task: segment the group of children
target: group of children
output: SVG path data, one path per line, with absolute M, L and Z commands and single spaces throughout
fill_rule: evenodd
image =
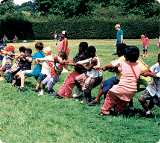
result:
M 84 93 L 84 98 L 82 98 L 81 103 L 87 102 L 91 106 L 100 104 L 100 98 L 104 93 L 105 97 L 105 101 L 102 108 L 101 107 L 102 111 L 99 115 L 117 114 L 122 112 L 129 102 L 130 109 L 134 110 L 133 103 L 133 98 L 137 91 L 137 83 L 141 80 L 140 75 L 153 77 L 152 81 L 147 87 L 143 94 L 138 98 L 143 107 L 145 111 L 146 116 L 150 115 L 150 110 L 153 108 L 154 104 L 160 106 L 160 53 L 158 56 L 158 61 L 155 65 L 150 68 L 143 63 L 139 58 L 139 49 L 134 46 L 128 46 L 125 44 L 119 44 L 117 48 L 117 54 L 119 58 L 104 66 L 100 66 L 100 61 L 96 54 L 96 48 L 93 46 L 88 46 L 88 42 L 81 42 L 79 45 L 79 51 L 71 61 L 66 60 L 66 52 L 60 50 L 57 56 L 52 57 L 52 51 L 50 47 L 43 48 L 44 46 L 42 42 L 35 43 L 36 53 L 32 56 L 32 51 L 30 48 L 20 47 L 18 55 L 14 53 L 14 46 L 8 46 L 1 50 L 1 57 L 2 61 L 1 72 L 1 80 L 4 80 L 4 71 L 6 76 L 7 82 L 12 82 L 12 86 L 20 86 L 17 92 L 24 92 L 25 78 L 33 75 L 37 82 L 36 88 L 34 92 L 38 92 L 42 81 L 42 88 L 39 94 L 37 95 L 41 96 L 45 94 L 44 91 L 46 84 L 48 89 L 49 94 L 55 96 L 60 99 L 65 98 L 71 98 L 73 88 L 77 85 L 77 90 L 73 97 L 80 99 Z M 64 81 L 62 86 L 57 93 L 53 90 L 53 86 L 59 81 L 59 76 L 60 76 L 65 65 L 74 66 L 74 70 L 70 74 Z M 102 82 L 102 74 L 101 70 L 113 72 L 116 72 L 116 76 L 106 80 Z M 99 85 L 100 83 L 100 88 L 97 96 L 93 101 L 92 99 L 91 92 L 93 88 Z M 31 71 L 31 64 L 34 59 L 35 63 L 33 68 Z M 16 59 L 16 63 L 12 65 L 13 59 Z M 149 106 L 146 101 L 146 100 L 150 100 Z

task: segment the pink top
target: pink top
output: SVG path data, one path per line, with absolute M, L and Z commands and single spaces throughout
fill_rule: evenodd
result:
M 141 39 L 143 43 L 143 46 L 148 46 L 149 41 L 148 37 L 144 38 L 146 37 L 142 37 Z
M 109 90 L 122 100 L 126 101 L 130 101 L 134 96 L 137 90 L 137 82 L 134 74 L 130 66 L 128 61 L 123 61 L 119 67 L 118 68 L 118 69 L 121 74 L 122 75 L 120 79 L 119 84 L 113 86 L 113 87 Z M 139 63 L 135 62 L 133 63 L 132 64 L 133 68 L 137 77 L 139 78 L 141 71 L 141 65 Z
M 62 50 L 63 46 L 63 42 L 62 40 L 59 44 L 58 49 L 58 53 Z
M 64 40 L 60 42 L 58 48 L 58 53 L 64 49 Z M 67 44 L 66 47 L 67 45 L 66 50 L 66 54 L 68 55 L 70 51 L 70 49 L 68 47 L 68 40 L 66 40 Z

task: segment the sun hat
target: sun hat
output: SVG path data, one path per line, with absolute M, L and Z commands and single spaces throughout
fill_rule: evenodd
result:
M 62 31 L 62 35 L 65 35 L 66 33 L 66 31 Z

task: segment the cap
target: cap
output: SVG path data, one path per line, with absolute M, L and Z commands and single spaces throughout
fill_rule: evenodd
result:
M 120 24 L 116 24 L 115 28 L 116 27 L 120 27 Z
M 65 35 L 66 33 L 66 31 L 62 31 L 62 34 Z

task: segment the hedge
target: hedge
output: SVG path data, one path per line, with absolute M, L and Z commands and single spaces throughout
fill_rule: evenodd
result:
M 127 39 L 135 39 L 140 38 L 140 35 L 143 34 L 147 33 L 147 34 L 150 39 L 159 37 L 160 30 L 159 27 L 160 20 L 146 20 L 140 21 L 142 20 L 124 21 L 119 22 L 115 21 L 109 21 L 85 19 L 76 19 L 72 20 L 59 21 L 39 22 L 32 22 L 15 20 L 11 20 L 3 21 L 2 19 L 0 23 L 1 27 L 0 34 L 2 38 L 4 34 L 5 35 L 10 39 L 14 38 L 15 33 L 19 39 L 35 39 L 39 40 L 44 39 L 53 39 L 54 35 L 54 31 L 57 31 L 60 35 L 61 31 L 66 30 L 68 33 L 68 38 L 71 39 L 115 39 L 116 37 L 116 31 L 114 27 L 117 23 L 121 23 L 121 28 L 124 32 L 124 38 Z

